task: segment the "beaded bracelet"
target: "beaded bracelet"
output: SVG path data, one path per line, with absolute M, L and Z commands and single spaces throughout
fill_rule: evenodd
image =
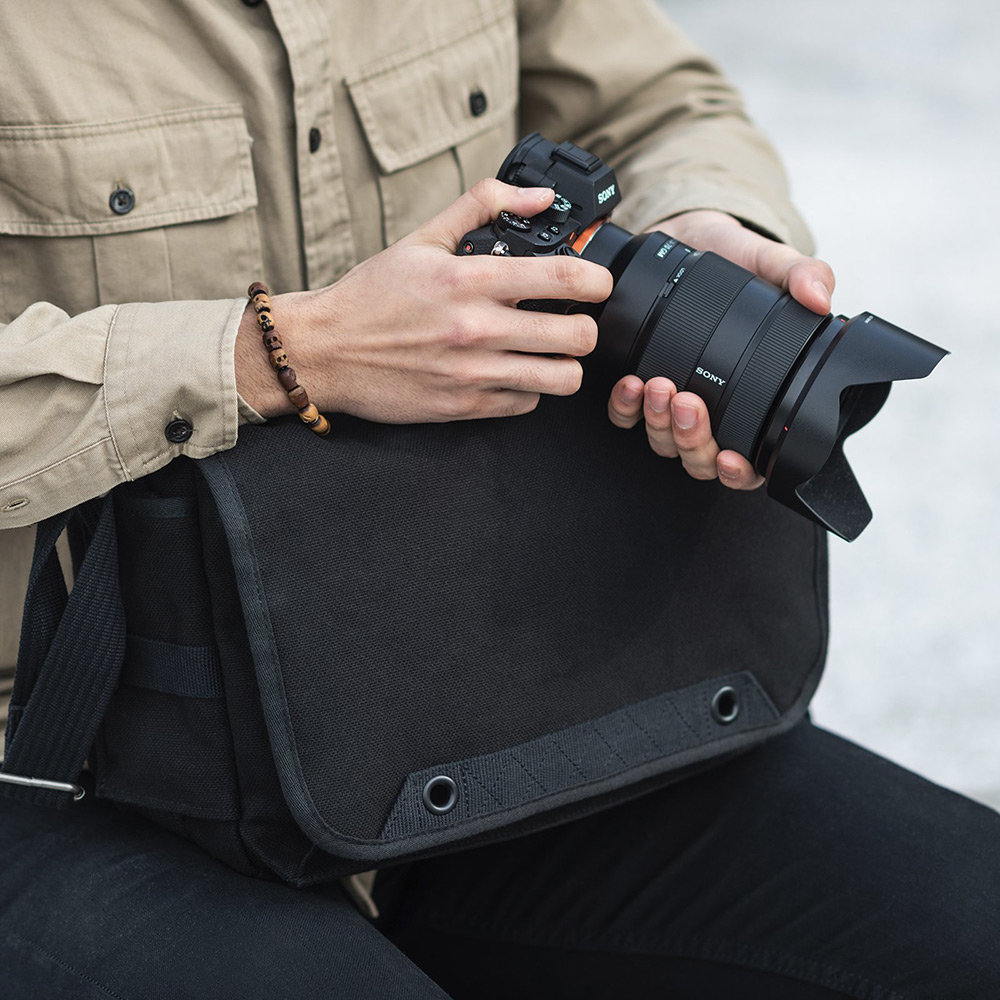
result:
M 289 399 L 298 410 L 300 419 L 317 434 L 325 436 L 331 431 L 329 422 L 310 401 L 305 388 L 298 384 L 295 371 L 289 366 L 289 360 L 274 326 L 268 289 L 260 281 L 250 284 L 248 291 L 262 335 L 263 344 L 269 353 L 270 364 L 275 371 L 280 384 L 287 394 Z

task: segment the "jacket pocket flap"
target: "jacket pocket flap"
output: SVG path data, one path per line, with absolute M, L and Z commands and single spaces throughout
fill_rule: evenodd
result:
M 251 141 L 239 103 L 188 109 L 110 122 L 37 126 L 0 126 L 0 234 L 42 236 L 96 235 L 137 230 L 228 216 L 255 206 L 257 201 L 250 151 Z
M 510 113 L 517 99 L 516 23 L 506 12 L 502 18 L 464 30 L 458 38 L 449 37 L 433 48 L 406 53 L 372 65 L 345 81 L 369 144 L 382 172 L 388 174 L 409 167 L 489 129 Z

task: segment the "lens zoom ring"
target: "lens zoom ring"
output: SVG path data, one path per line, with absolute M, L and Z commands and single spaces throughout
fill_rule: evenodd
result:
M 673 291 L 649 341 L 636 374 L 645 381 L 654 376 L 665 375 L 681 390 L 687 387 L 699 358 L 722 317 L 741 289 L 753 277 L 750 273 L 729 261 L 712 253 L 705 253 Z
M 721 449 L 734 449 L 745 456 L 749 456 L 765 418 L 773 405 L 784 380 L 804 346 L 808 343 L 814 331 L 825 318 L 790 300 L 773 322 L 759 343 L 738 380 L 720 423 L 717 439 Z

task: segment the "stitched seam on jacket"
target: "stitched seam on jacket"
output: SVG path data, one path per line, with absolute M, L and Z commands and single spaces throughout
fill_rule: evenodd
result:
M 193 108 L 93 123 L 69 123 L 49 125 L 22 125 L 0 126 L 0 142 L 36 141 L 40 138 L 51 137 L 55 139 L 74 138 L 85 138 L 122 132 L 133 133 L 137 125 L 153 128 L 165 125 L 217 120 L 228 118 L 243 118 L 242 106 L 237 102 L 227 104 Z
M 157 228 L 156 224 L 169 225 L 200 221 L 236 214 L 252 207 L 252 200 L 247 191 L 245 179 L 241 178 L 241 190 L 239 195 L 226 200 L 206 203 L 199 202 L 147 214 L 136 213 L 116 224 L 114 220 L 76 220 L 41 222 L 24 222 L 0 219 L 0 223 L 5 227 L 3 233 L 10 235 L 33 235 L 43 229 L 94 228 L 94 232 L 82 232 L 78 235 L 108 235 L 120 232 L 139 231 L 144 228 Z
M 20 478 L 6 483 L 0 484 L 0 490 L 4 490 L 16 486 L 20 485 L 61 465 L 78 457 L 86 452 L 102 445 L 113 439 L 109 435 L 45 467 Z
M 102 393 L 107 424 L 111 441 L 120 469 L 125 481 L 131 481 L 132 477 L 122 458 L 113 430 L 107 393 L 108 363 L 111 341 L 117 322 L 121 306 L 117 306 L 114 310 L 109 326 L 105 344 L 103 367 L 104 381 L 102 385 Z

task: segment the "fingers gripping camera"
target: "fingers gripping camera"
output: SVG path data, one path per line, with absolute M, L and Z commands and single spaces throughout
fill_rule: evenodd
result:
M 567 142 L 556 145 L 535 132 L 519 142 L 502 164 L 497 178 L 513 185 L 553 187 L 557 195 L 548 210 L 529 220 L 505 211 L 491 224 L 465 235 L 456 253 L 525 256 L 575 254 L 609 268 L 615 281 L 611 297 L 597 305 L 557 301 L 522 303 L 522 307 L 561 312 L 586 311 L 597 319 L 598 347 L 584 362 L 586 376 L 612 384 L 630 372 L 645 380 L 660 375 L 670 378 L 680 391 L 693 391 L 705 400 L 717 443 L 745 455 L 764 478 L 769 496 L 849 541 L 857 537 L 871 520 L 871 510 L 843 453 L 844 440 L 871 420 L 883 406 L 893 380 L 925 378 L 948 352 L 867 312 L 852 317 L 814 314 L 780 289 L 715 253 L 697 251 L 663 233 L 633 235 L 607 218 L 622 197 L 613 171 L 598 157 Z

